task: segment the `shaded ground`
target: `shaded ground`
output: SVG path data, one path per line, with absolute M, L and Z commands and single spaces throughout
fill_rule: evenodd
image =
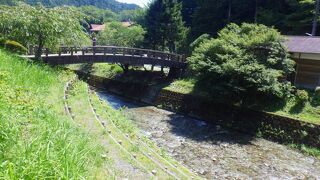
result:
M 263 139 L 255 138 L 249 136 L 235 131 L 228 130 L 216 125 L 211 125 L 199 120 L 177 114 L 150 106 L 137 106 L 118 97 L 104 93 L 100 96 L 109 101 L 116 109 L 124 105 L 128 107 L 125 111 L 128 117 L 134 121 L 143 132 L 146 135 L 156 142 L 159 146 L 164 148 L 168 153 L 187 166 L 203 176 L 207 178 L 220 179 L 246 179 L 250 178 L 257 179 L 320 179 L 320 161 L 312 157 L 308 156 L 284 146 Z

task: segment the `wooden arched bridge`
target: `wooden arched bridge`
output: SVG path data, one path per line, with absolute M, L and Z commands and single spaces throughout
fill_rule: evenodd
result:
M 57 51 L 53 52 L 48 49 L 44 49 L 43 52 L 42 59 L 47 63 L 53 65 L 64 65 L 68 64 L 91 63 L 118 63 L 123 65 L 127 67 L 130 66 L 141 66 L 146 65 L 166 67 L 177 70 L 186 69 L 186 64 L 185 57 L 182 55 L 152 50 L 135 48 L 120 47 L 112 46 L 93 46 L 91 47 L 60 47 Z M 34 58 L 34 50 L 30 49 L 29 52 L 28 58 Z

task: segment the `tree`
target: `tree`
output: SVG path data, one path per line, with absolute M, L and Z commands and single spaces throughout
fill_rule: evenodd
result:
M 94 23 L 98 24 L 102 24 L 106 22 L 108 22 L 115 21 L 117 18 L 117 14 L 113 12 L 110 10 L 100 9 L 94 6 L 82 6 L 78 8 L 79 11 L 83 13 L 87 16 L 85 21 L 91 24 L 95 24 Z
M 186 26 L 189 27 L 193 26 L 192 25 L 192 21 L 194 13 L 198 6 L 197 0 L 180 0 L 178 1 L 182 3 L 182 11 L 181 9 L 183 20 L 184 21 Z
M 83 28 L 80 24 L 80 20 L 78 16 L 77 11 L 72 8 L 53 8 L 51 9 L 40 6 L 33 7 L 25 4 L 21 4 L 13 7 L 3 6 L 0 9 L 0 32 L 5 38 L 17 41 L 23 44 L 24 46 L 33 45 L 37 45 L 36 54 L 36 58 L 40 60 L 43 47 L 53 48 L 58 46 L 61 44 L 65 44 L 80 45 L 88 41 L 88 36 L 84 33 Z
M 119 22 L 114 22 L 106 24 L 106 27 L 104 31 L 98 34 L 97 39 L 97 43 L 100 45 L 111 45 L 115 46 L 132 47 L 140 47 L 144 39 L 144 36 L 145 32 L 141 26 L 139 25 L 134 25 L 129 27 L 125 27 Z
M 41 4 L 46 7 L 71 6 L 79 7 L 82 6 L 93 6 L 97 7 L 101 9 L 109 9 L 115 12 L 119 12 L 123 10 L 132 10 L 141 8 L 136 4 L 132 4 L 122 3 L 115 0 L 0 0 L 0 4 L 7 5 L 13 5 L 12 1 L 16 2 L 17 1 L 21 1 L 31 5 L 36 5 Z
M 319 19 L 319 14 L 320 4 L 320 0 L 316 0 L 315 13 L 313 21 L 312 36 L 315 36 L 317 31 L 317 27 Z
M 139 24 L 143 25 L 143 20 L 145 17 L 146 9 L 137 9 L 135 10 L 125 10 L 120 12 L 119 15 L 119 20 L 122 21 L 130 21 L 128 20 L 135 22 L 139 23 Z
M 147 12 L 146 19 L 146 31 L 147 29 L 146 39 L 148 44 L 155 49 L 159 49 L 164 50 L 168 49 L 170 52 L 174 52 L 182 46 L 185 40 L 188 29 L 184 25 L 182 18 L 181 12 L 182 4 L 177 2 L 176 0 L 156 0 L 150 4 L 150 6 Z
M 282 98 L 286 97 L 291 91 L 291 84 L 283 79 L 294 71 L 294 62 L 288 58 L 289 56 L 286 49 L 283 45 L 283 39 L 278 31 L 263 25 L 247 24 L 245 23 L 240 26 L 233 24 L 228 25 L 227 27 L 220 31 L 217 38 L 204 41 L 199 47 L 195 49 L 192 55 L 188 60 L 191 68 L 204 84 L 206 84 L 205 88 L 211 89 L 212 93 L 224 97 L 247 97 L 257 95 L 264 95 Z
M 228 23 L 232 22 L 236 23 L 249 22 L 253 22 L 254 18 L 255 8 L 254 10 L 255 2 L 252 0 L 198 0 L 197 7 L 193 15 L 192 26 L 191 30 L 192 36 L 191 38 L 194 39 L 202 34 L 206 33 L 211 35 L 216 36 L 217 32 L 227 25 Z

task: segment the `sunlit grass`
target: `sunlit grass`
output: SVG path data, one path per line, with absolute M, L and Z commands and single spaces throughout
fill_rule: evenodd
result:
M 96 168 L 101 165 L 101 147 L 94 143 L 94 139 L 81 129 L 64 114 L 63 105 L 63 89 L 64 85 L 73 75 L 58 69 L 54 69 L 40 63 L 33 63 L 0 50 L 0 163 L 0 179 L 79 179 L 93 176 Z

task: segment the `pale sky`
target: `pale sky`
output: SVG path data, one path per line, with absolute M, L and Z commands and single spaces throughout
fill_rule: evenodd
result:
M 116 0 L 120 2 L 131 3 L 136 4 L 142 7 L 147 4 L 150 0 Z

